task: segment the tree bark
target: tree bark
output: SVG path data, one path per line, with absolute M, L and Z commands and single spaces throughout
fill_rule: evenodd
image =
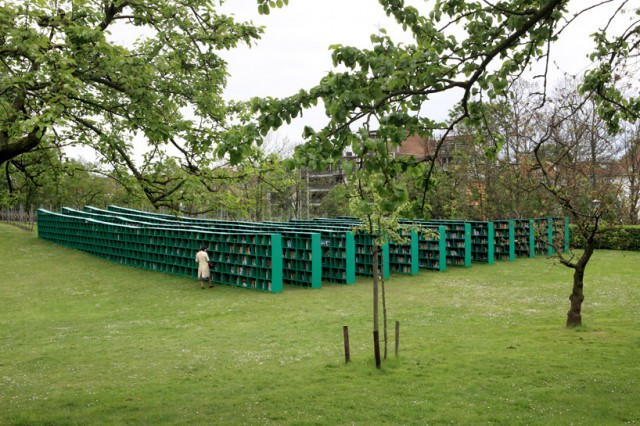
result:
M 572 292 L 569 298 L 570 302 L 570 308 L 567 314 L 567 319 L 566 326 L 570 328 L 580 326 L 582 325 L 581 308 L 582 303 L 584 300 L 583 287 L 584 271 L 585 267 L 581 265 L 577 265 L 574 271 L 573 284 Z
M 582 255 L 576 264 L 573 266 L 574 270 L 573 287 L 572 292 L 569 298 L 570 302 L 570 308 L 567 314 L 566 326 L 569 328 L 580 326 L 582 325 L 581 308 L 582 303 L 584 300 L 584 295 L 583 290 L 585 269 L 595 249 L 595 241 L 594 237 L 597 229 L 597 223 L 596 227 L 592 230 L 586 243 L 586 246 Z

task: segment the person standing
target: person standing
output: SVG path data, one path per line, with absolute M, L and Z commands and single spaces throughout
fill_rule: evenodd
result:
M 212 281 L 210 281 L 211 275 L 209 264 L 209 259 L 207 251 L 207 247 L 203 246 L 197 254 L 195 259 L 198 264 L 198 279 L 200 282 L 202 290 L 205 288 L 204 285 L 205 282 L 209 282 L 209 288 L 213 287 Z

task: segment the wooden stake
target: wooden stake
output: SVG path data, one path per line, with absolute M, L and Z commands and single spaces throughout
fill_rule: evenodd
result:
M 345 363 L 349 363 L 350 361 L 350 354 L 349 339 L 348 326 L 343 326 L 344 343 L 345 359 Z
M 400 322 L 397 320 L 396 319 L 395 326 L 395 354 L 396 358 L 398 356 L 399 346 L 399 338 Z

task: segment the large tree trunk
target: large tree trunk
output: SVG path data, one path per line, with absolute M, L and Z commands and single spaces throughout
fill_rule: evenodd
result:
M 566 326 L 571 327 L 582 326 L 581 307 L 582 303 L 584 300 L 583 288 L 584 270 L 584 266 L 580 265 L 577 265 L 574 271 L 573 284 L 573 289 L 569 299 L 571 303 L 570 308 L 567 314 L 567 319 Z
M 586 246 L 582 255 L 578 261 L 573 267 L 574 268 L 573 289 L 569 299 L 571 303 L 570 305 L 570 309 L 567 314 L 567 318 L 566 327 L 576 327 L 582 325 L 581 308 L 584 297 L 583 290 L 585 269 L 595 249 L 595 242 L 594 238 L 597 227 L 591 231 L 589 237 L 586 242 Z

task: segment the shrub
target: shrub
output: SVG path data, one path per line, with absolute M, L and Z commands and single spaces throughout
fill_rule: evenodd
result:
M 598 234 L 596 248 L 601 249 L 617 250 L 640 251 L 640 226 L 613 226 L 603 228 Z M 585 244 L 584 238 L 579 233 L 573 224 L 571 227 L 571 245 L 575 248 L 584 248 Z

